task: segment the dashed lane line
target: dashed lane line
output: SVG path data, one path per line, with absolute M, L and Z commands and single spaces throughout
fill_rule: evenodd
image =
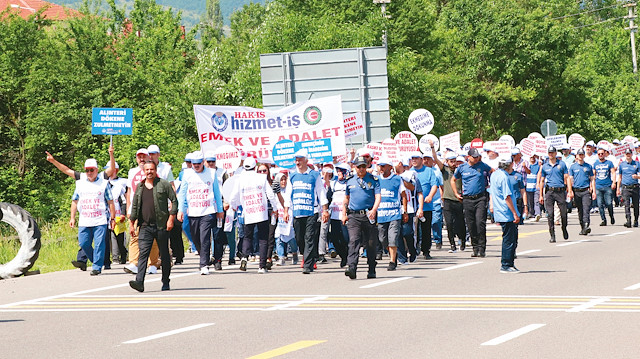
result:
M 461 268 L 475 265 L 483 263 L 482 261 L 476 261 L 474 262 L 470 262 L 452 266 L 438 269 L 441 271 L 445 271 L 457 269 Z
M 303 349 L 326 342 L 326 340 L 306 340 L 304 341 L 300 341 L 278 348 L 247 358 L 248 359 L 269 359 Z
M 531 324 L 524 327 L 508 333 L 488 341 L 481 344 L 483 346 L 493 346 L 498 345 L 518 337 L 540 328 L 547 324 Z
M 195 325 L 187 327 L 169 331 L 148 336 L 136 339 L 123 342 L 123 344 L 137 344 L 139 343 L 157 339 L 166 337 L 194 330 L 203 328 L 209 326 L 214 325 L 214 323 L 203 323 L 201 324 Z

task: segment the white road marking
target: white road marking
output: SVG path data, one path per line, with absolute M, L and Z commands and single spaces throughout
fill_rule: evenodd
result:
M 533 250 L 529 250 L 521 252 L 517 252 L 516 255 L 522 255 L 538 252 L 542 250 L 538 249 L 535 249 Z
M 441 271 L 445 271 L 452 270 L 465 267 L 474 265 L 479 264 L 484 262 L 481 261 L 474 261 L 476 262 L 472 262 L 456 265 L 439 269 Z
M 640 283 L 639 283 L 632 285 L 625 288 L 623 289 L 626 290 L 635 290 L 640 288 Z
M 579 312 L 584 311 L 593 307 L 597 305 L 608 301 L 610 299 L 606 297 L 602 297 L 600 298 L 595 298 L 588 302 L 583 304 L 579 305 L 567 310 L 567 312 Z
M 411 279 L 414 277 L 398 277 L 400 278 L 396 278 L 384 281 L 371 284 L 362 286 L 359 288 L 363 289 L 366 289 L 380 286 L 404 280 Z
M 323 300 L 328 298 L 328 296 L 315 296 L 317 297 L 307 298 L 300 300 L 278 305 L 264 309 L 266 311 L 271 311 L 284 309 L 298 306 L 302 304 Z
M 204 323 L 187 327 L 170 331 L 149 336 L 124 342 L 122 344 L 135 344 L 156 339 L 178 334 L 185 332 L 194 330 L 213 325 L 215 323 Z
M 605 235 L 603 236 L 606 237 L 611 237 L 615 236 L 620 235 L 631 233 L 634 231 L 621 231 L 623 232 L 618 232 Z
M 505 342 L 523 335 L 532 331 L 541 328 L 547 324 L 531 324 L 519 329 L 503 335 L 481 344 L 481 345 L 486 346 L 492 346 L 501 344 Z
M 585 240 L 581 240 L 573 242 L 568 242 L 560 244 L 555 245 L 558 247 L 560 247 L 567 246 L 581 243 L 590 241 L 587 239 Z

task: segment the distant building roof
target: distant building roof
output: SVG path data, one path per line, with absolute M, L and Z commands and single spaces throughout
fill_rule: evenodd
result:
M 20 16 L 25 19 L 34 14 L 43 7 L 47 9 L 42 13 L 42 17 L 51 20 L 64 20 L 70 17 L 80 15 L 78 11 L 59 5 L 40 0 L 0 0 L 0 12 L 1 12 L 9 8 Z

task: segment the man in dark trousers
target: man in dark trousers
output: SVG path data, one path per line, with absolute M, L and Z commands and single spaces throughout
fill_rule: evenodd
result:
M 130 232 L 132 236 L 136 235 L 136 229 L 138 229 L 138 241 L 140 253 L 138 263 L 138 271 L 135 280 L 128 282 L 132 288 L 140 292 L 144 292 L 144 279 L 146 272 L 148 259 L 154 239 L 157 241 L 161 257 L 162 275 L 162 291 L 169 290 L 169 279 L 171 267 L 171 259 L 169 251 L 169 233 L 172 229 L 178 209 L 178 203 L 175 192 L 169 182 L 157 176 L 157 165 L 151 161 L 147 161 L 144 165 L 145 180 L 138 187 L 133 197 L 130 219 Z M 171 211 L 167 204 L 171 200 Z

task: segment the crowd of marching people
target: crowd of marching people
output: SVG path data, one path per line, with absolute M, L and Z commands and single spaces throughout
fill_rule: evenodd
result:
M 517 273 L 514 263 L 519 227 L 525 220 L 538 221 L 546 215 L 550 242 L 556 242 L 556 226 L 560 226 L 563 239 L 568 240 L 567 211 L 578 210 L 581 236 L 591 233 L 590 215 L 598 211 L 602 226 L 615 224 L 614 203 L 625 207 L 625 227 L 638 227 L 640 182 L 640 142 L 633 143 L 621 159 L 612 156 L 610 147 L 589 141 L 582 148 L 572 149 L 567 145 L 548 147 L 546 155 L 524 158 L 519 147 L 512 147 L 511 156 L 499 156 L 494 148 L 444 149 L 440 153 L 430 141 L 431 149 L 393 160 L 383 155 L 376 159 L 366 147 L 328 163 L 314 163 L 304 148 L 295 153 L 295 168 L 285 169 L 246 155 L 237 169 L 230 171 L 217 167 L 215 153 L 198 151 L 187 154 L 177 177 L 168 163 L 160 161 L 160 149 L 154 144 L 135 153 L 137 166 L 129 170 L 127 178 L 120 178 L 113 147 L 109 148 L 110 161 L 102 172 L 95 159 L 87 159 L 82 173 L 71 170 L 47 153 L 47 160 L 76 181 L 70 213 L 70 226 L 78 226 L 79 251 L 72 265 L 84 271 L 91 261 L 91 275 L 99 275 L 114 262 L 125 264 L 124 271 L 136 276 L 129 285 L 136 290 L 143 292 L 145 275 L 162 269 L 162 290 L 169 290 L 171 266 L 182 264 L 186 253 L 198 254 L 200 274 L 222 270 L 226 251 L 229 266 L 239 263 L 239 270 L 246 271 L 249 262 L 257 262 L 259 273 L 267 273 L 276 266 L 301 265 L 303 275 L 311 273 L 329 258 L 338 258 L 347 278 L 356 279 L 359 259 L 366 258 L 367 278 L 375 278 L 378 262 L 388 255 L 387 271 L 415 262 L 419 258 L 430 261 L 433 248 L 441 250 L 444 242 L 443 227 L 446 231 L 449 254 L 469 250 L 472 257 L 486 257 L 486 222 L 500 224 L 503 234 L 501 273 Z M 184 249 L 183 234 L 188 238 L 188 248 Z

